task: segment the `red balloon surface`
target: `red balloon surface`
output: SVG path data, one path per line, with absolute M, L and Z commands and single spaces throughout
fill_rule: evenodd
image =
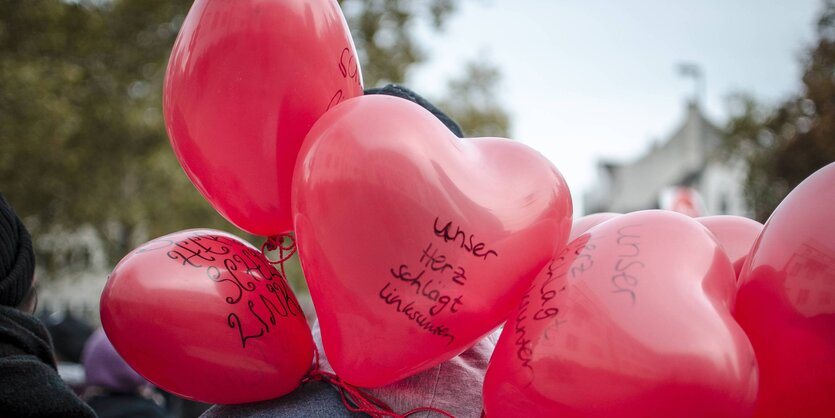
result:
M 255 235 L 270 236 L 292 229 L 290 199 L 293 169 L 301 143 L 313 123 L 327 110 L 343 100 L 363 94 L 360 69 L 350 34 L 340 9 L 335 0 L 197 0 L 186 17 L 171 54 L 164 86 L 163 110 L 171 143 L 181 165 L 195 186 L 220 214 L 238 227 Z
M 835 162 L 821 169 L 798 185 L 779 205 L 766 223 L 740 276 L 740 283 L 734 315 L 748 334 L 756 353 L 760 367 L 760 390 L 755 417 L 762 418 L 790 417 L 819 418 L 835 416 L 835 312 L 835 219 L 833 209 L 835 205 Z
M 696 220 L 708 228 L 722 246 L 733 264 L 736 276 L 738 277 L 750 251 L 763 228 L 763 224 L 751 219 L 745 217 L 729 215 L 720 215 L 696 218 Z
M 620 215 L 619 213 L 605 212 L 601 212 L 583 216 L 574 220 L 568 242 L 572 241 L 593 227 L 601 223 Z
M 299 304 L 286 281 L 258 250 L 230 234 L 213 230 L 186 230 L 161 237 L 138 247 L 121 260 L 109 277 L 101 298 L 101 317 L 103 328 L 114 346 L 131 367 L 157 386 L 183 397 L 209 403 L 235 404 L 269 399 L 284 395 L 297 387 L 310 368 L 313 355 L 313 343 L 311 333 Z
M 686 215 L 659 210 L 627 213 L 598 225 L 572 242 L 545 267 L 526 291 L 505 326 L 489 365 L 484 384 L 485 411 L 490 418 L 511 417 L 746 417 L 752 414 L 758 381 L 754 352 L 744 333 L 731 316 L 728 305 L 735 286 L 731 262 L 705 228 Z
M 322 117 L 314 126 L 302 149 L 294 180 L 294 216 L 299 253 L 320 323 L 324 348 L 336 373 L 348 382 L 363 387 L 378 387 L 401 379 L 456 356 L 505 320 L 516 300 L 558 247 L 564 246 L 570 229 L 572 209 L 570 194 L 561 174 L 540 154 L 519 142 L 498 138 L 458 139 L 427 110 L 409 101 L 389 96 L 364 96 L 348 100 Z

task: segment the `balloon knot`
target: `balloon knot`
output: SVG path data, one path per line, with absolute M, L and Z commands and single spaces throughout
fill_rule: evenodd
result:
M 295 240 L 290 233 L 286 233 L 268 237 L 266 241 L 262 244 L 260 249 L 263 256 L 269 263 L 278 265 L 278 269 L 282 277 L 287 278 L 284 267 L 284 263 L 288 260 L 295 254 L 296 250 Z M 277 260 L 271 259 L 266 253 L 278 250 L 279 256 Z
M 296 251 L 295 239 L 293 237 L 290 233 L 286 233 L 268 237 L 261 247 L 261 252 L 270 263 L 275 264 L 282 264 L 291 258 Z M 270 258 L 267 254 L 269 252 L 276 251 L 277 249 L 279 253 L 279 258 L 276 260 Z

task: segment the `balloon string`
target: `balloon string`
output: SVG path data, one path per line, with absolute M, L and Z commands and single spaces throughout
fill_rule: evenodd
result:
M 284 269 L 284 263 L 294 255 L 296 251 L 296 247 L 295 240 L 291 234 L 287 233 L 268 237 L 266 241 L 261 246 L 261 252 L 270 264 L 277 264 L 283 277 L 287 278 Z M 267 256 L 267 252 L 278 250 L 280 259 L 276 260 L 271 259 Z
M 311 370 L 301 383 L 305 383 L 311 381 L 322 381 L 330 384 L 338 388 L 343 402 L 347 409 L 353 412 L 359 412 L 364 413 L 374 418 L 382 418 L 386 417 L 397 418 L 405 418 L 416 413 L 425 411 L 438 413 L 449 418 L 454 418 L 454 416 L 440 409 L 431 407 L 423 407 L 415 408 L 403 414 L 399 414 L 395 412 L 382 400 L 342 380 L 340 377 L 333 373 L 322 371 L 319 365 L 319 355 L 318 348 L 314 347 L 314 364 Z

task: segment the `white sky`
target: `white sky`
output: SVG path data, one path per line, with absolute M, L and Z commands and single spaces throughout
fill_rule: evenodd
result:
M 462 4 L 442 33 L 433 34 L 423 28 L 419 32 L 431 60 L 410 74 L 405 84 L 424 96 L 441 98 L 447 80 L 460 74 L 469 60 L 486 60 L 496 65 L 503 74 L 498 96 L 512 115 L 512 138 L 529 145 L 549 158 L 563 174 L 571 189 L 577 215 L 582 214 L 582 194 L 595 183 L 597 159 L 630 160 L 642 154 L 654 140 L 665 139 L 683 119 L 686 101 L 695 91 L 693 80 L 681 77 L 675 67 L 682 61 L 698 63 L 706 77 L 706 90 L 703 105 L 709 118 L 721 127 L 727 117 L 726 98 L 730 93 L 744 91 L 767 103 L 774 103 L 800 90 L 801 55 L 814 38 L 814 20 L 822 4 L 820 0 L 713 0 L 691 1 L 651 0 L 461 0 Z

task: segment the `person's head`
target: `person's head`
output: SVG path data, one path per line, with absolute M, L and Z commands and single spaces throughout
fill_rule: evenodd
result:
M 56 360 L 66 363 L 81 363 L 81 359 L 84 347 L 94 331 L 93 327 L 81 318 L 77 317 L 68 311 L 59 311 L 46 316 L 41 317 L 52 339 Z
M 455 121 L 430 102 L 410 89 L 399 85 L 390 84 L 380 88 L 373 88 L 365 89 L 364 94 L 368 95 L 379 94 L 393 96 L 405 99 L 414 102 L 430 112 L 435 116 L 455 135 L 460 138 L 464 137 L 463 131 Z
M 28 231 L 5 198 L 1 193 L 0 196 L 0 305 L 20 308 L 30 312 L 34 310 L 34 292 L 32 286 L 34 275 L 35 261 L 31 238 Z

